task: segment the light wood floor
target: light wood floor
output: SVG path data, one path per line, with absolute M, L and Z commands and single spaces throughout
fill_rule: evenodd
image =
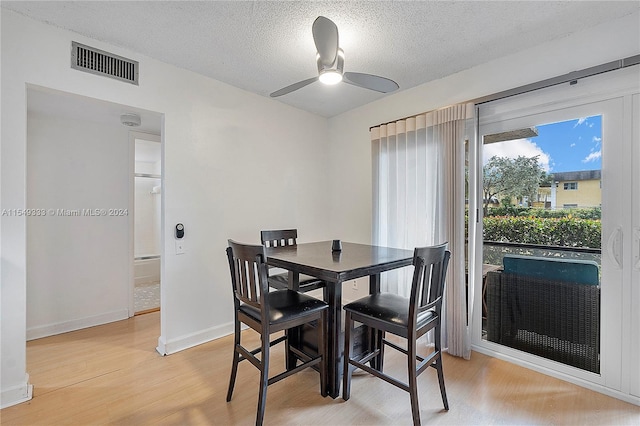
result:
M 72 425 L 105 424 L 138 425 L 162 424 L 177 425 L 219 425 L 232 424 L 249 425 L 254 423 L 258 388 L 258 371 L 248 363 L 241 363 L 233 399 L 229 404 L 225 400 L 232 350 L 232 338 L 228 337 L 162 358 L 154 349 L 159 335 L 159 313 L 155 312 L 115 323 L 33 341 L 27 344 L 27 361 L 30 381 L 34 386 L 34 399 L 0 411 L 1 425 Z M 443 360 L 450 411 L 446 413 L 442 408 L 435 371 L 427 370 L 419 379 L 422 424 L 501 424 L 640 425 L 640 407 L 635 406 L 475 352 L 470 362 L 448 356 Z M 348 402 L 320 397 L 318 373 L 308 370 L 269 387 L 265 423 L 269 425 L 410 425 L 411 421 L 408 394 L 374 377 L 359 372 L 353 377 L 351 398 Z M 405 363 L 389 349 L 385 363 L 385 371 L 402 375 Z M 273 373 L 284 364 L 279 346 L 272 364 Z M 255 338 L 251 331 L 245 331 L 246 338 Z

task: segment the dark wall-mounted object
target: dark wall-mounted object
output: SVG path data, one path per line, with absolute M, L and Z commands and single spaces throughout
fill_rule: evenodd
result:
M 175 235 L 177 239 L 180 239 L 184 237 L 184 225 L 181 223 L 177 223 L 175 229 Z

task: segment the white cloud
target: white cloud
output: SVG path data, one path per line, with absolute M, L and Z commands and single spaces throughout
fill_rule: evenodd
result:
M 570 143 L 570 147 L 575 147 L 576 145 L 576 143 L 572 143 L 571 145 Z
M 509 141 L 499 142 L 488 144 L 483 146 L 483 164 L 486 164 L 490 158 L 494 156 L 511 158 L 514 159 L 520 156 L 531 157 L 538 156 L 538 162 L 544 171 L 550 171 L 550 164 L 551 160 L 550 155 L 546 153 L 532 141 L 528 139 L 518 139 Z
M 584 123 L 587 119 L 587 117 L 581 117 L 581 119 L 580 117 L 574 126 L 574 128 Z
M 594 136 L 592 140 L 594 142 L 600 142 L 602 139 L 600 137 Z
M 602 154 L 602 152 L 600 151 L 594 151 L 596 152 L 591 152 L 586 158 L 581 161 L 584 163 L 586 163 L 596 161 L 600 159 Z

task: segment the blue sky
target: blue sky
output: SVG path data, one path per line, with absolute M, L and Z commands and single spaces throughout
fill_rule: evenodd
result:
M 601 169 L 602 137 L 602 123 L 601 116 L 590 116 L 567 121 L 536 126 L 538 130 L 538 136 L 526 139 L 521 139 L 485 145 L 483 151 L 484 163 L 494 155 L 513 158 L 522 155 L 529 157 L 539 154 L 539 163 L 548 172 L 560 172 Z

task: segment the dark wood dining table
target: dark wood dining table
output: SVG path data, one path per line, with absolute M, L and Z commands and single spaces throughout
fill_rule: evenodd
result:
M 325 281 L 324 297 L 329 306 L 328 323 L 328 387 L 329 395 L 334 398 L 339 397 L 342 368 L 342 306 L 342 282 L 369 276 L 369 293 L 376 293 L 380 291 L 380 276 L 382 272 L 411 265 L 413 258 L 413 250 L 408 250 L 344 242 L 342 242 L 342 251 L 332 251 L 332 241 L 304 243 L 289 247 L 267 248 L 267 263 L 271 266 L 289 270 L 289 288 L 298 289 L 299 274 L 311 275 Z

